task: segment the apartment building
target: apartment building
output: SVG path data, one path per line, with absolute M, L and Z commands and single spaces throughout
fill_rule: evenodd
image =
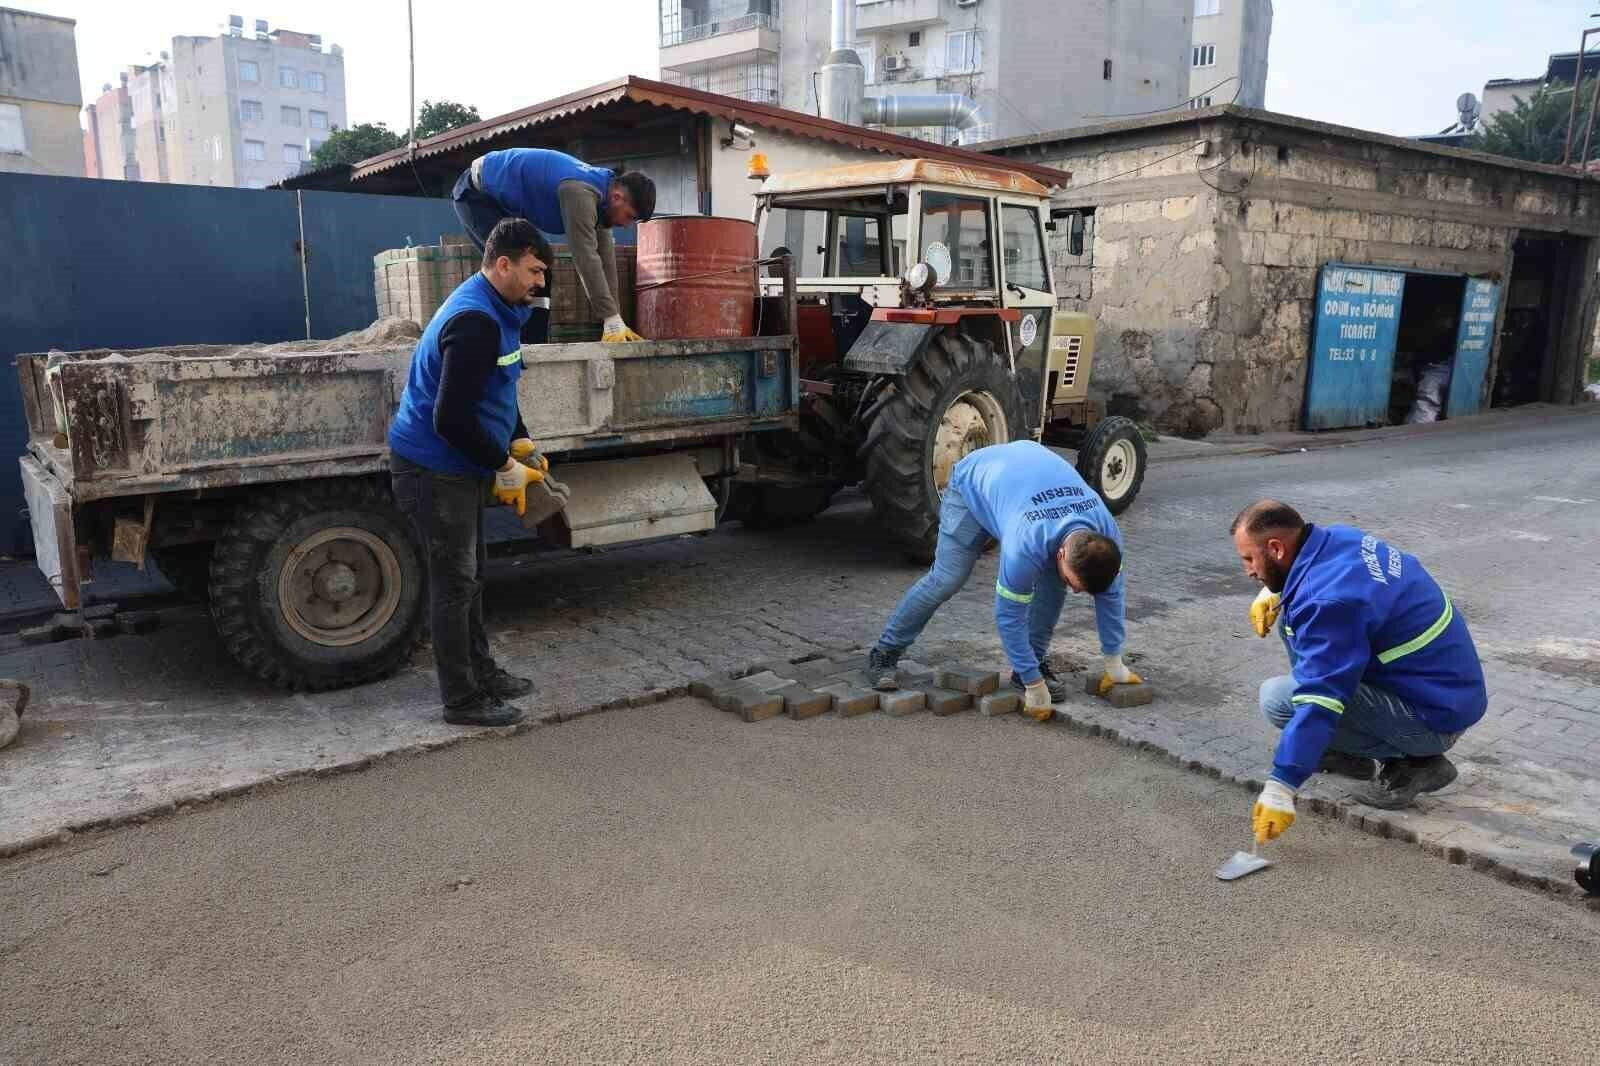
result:
M 347 125 L 343 53 L 337 44 L 324 51 L 320 36 L 286 29 L 270 29 L 266 20 L 255 20 L 253 35 L 246 35 L 241 17 L 231 15 L 227 27 L 218 36 L 175 36 L 170 52 L 162 52 L 159 63 L 129 69 L 126 85 L 130 104 L 136 180 L 254 188 L 261 188 L 297 173 L 330 133 Z
M 83 177 L 85 171 L 84 144 L 78 116 L 82 104 L 74 20 L 0 6 L 0 171 Z
M 1229 103 L 1264 109 L 1273 8 L 1271 0 L 1193 0 L 1193 24 L 1188 88 L 1189 106 L 1195 109 Z
M 128 91 L 129 73 L 123 72 L 118 85 L 105 84 L 98 99 L 84 108 L 85 167 L 87 176 L 95 178 L 125 180 L 141 180 L 133 122 L 132 98 Z
M 1180 106 L 1188 94 L 1191 34 L 1188 0 L 937 0 L 845 0 L 855 4 L 855 49 L 866 70 L 869 95 L 962 94 L 979 103 L 982 127 L 968 132 L 967 140 L 1016 136 L 1086 124 L 1114 115 Z M 818 114 L 816 76 L 830 51 L 832 0 L 660 0 L 662 81 Z M 911 127 L 893 131 L 950 144 L 958 131 L 948 127 Z

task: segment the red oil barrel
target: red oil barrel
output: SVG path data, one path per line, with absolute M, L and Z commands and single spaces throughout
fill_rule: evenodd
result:
M 638 226 L 637 262 L 636 331 L 649 340 L 747 337 L 755 332 L 757 231 L 753 221 L 705 216 L 670 216 L 654 218 Z

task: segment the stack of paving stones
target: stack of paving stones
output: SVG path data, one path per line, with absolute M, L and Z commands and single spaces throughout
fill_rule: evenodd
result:
M 956 663 L 935 667 L 904 659 L 898 668 L 899 691 L 878 693 L 865 686 L 864 652 L 839 657 L 762 664 L 736 678 L 712 677 L 692 682 L 690 693 L 751 723 L 782 715 L 801 720 L 830 712 L 846 718 L 875 711 L 894 717 L 926 712 L 946 716 L 973 710 L 988 718 L 1020 711 L 1020 694 L 1001 687 L 1000 673 Z

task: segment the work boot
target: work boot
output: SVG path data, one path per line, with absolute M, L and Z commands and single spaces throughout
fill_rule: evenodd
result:
M 1059 703 L 1065 701 L 1069 694 L 1067 682 L 1056 674 L 1046 661 L 1041 659 L 1039 663 L 1039 669 L 1053 703 Z M 1013 671 L 1010 678 L 1010 684 L 1012 688 L 1020 692 L 1025 690 L 1026 686 L 1017 673 Z
M 869 652 L 866 670 L 866 679 L 869 687 L 878 692 L 892 692 L 899 688 L 897 677 L 898 652 L 885 651 L 875 646 Z
M 1330 749 L 1323 754 L 1318 767 L 1318 772 L 1352 778 L 1363 781 L 1371 781 L 1377 768 L 1376 760 Z
M 1384 760 L 1374 781 L 1352 793 L 1353 798 L 1372 807 L 1389 810 L 1398 809 L 1409 806 L 1420 793 L 1438 791 L 1453 782 L 1457 776 L 1457 769 L 1449 759 L 1442 755 L 1438 756 Z
M 496 668 L 494 672 L 482 682 L 483 691 L 502 700 L 513 700 L 527 695 L 533 691 L 534 685 L 531 680 L 513 675 L 501 668 Z
M 453 707 L 447 706 L 444 711 L 444 722 L 454 725 L 500 727 L 513 725 L 522 721 L 525 715 L 524 711 L 485 691 Z

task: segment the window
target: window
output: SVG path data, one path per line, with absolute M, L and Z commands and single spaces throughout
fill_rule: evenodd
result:
M 1006 281 L 1024 288 L 1044 292 L 1049 291 L 1048 267 L 1041 233 L 1035 212 L 1020 206 L 1002 205 L 1002 248 L 1005 264 Z
M 1192 66 L 1196 68 L 1215 66 L 1216 46 L 1212 44 L 1203 44 L 1192 47 Z
M 883 244 L 881 234 L 881 221 L 878 217 L 840 214 L 836 222 L 836 240 L 831 275 L 845 277 L 881 277 L 890 275 L 883 259 Z
M 254 84 L 259 83 L 260 79 L 259 67 L 256 61 L 240 59 L 238 63 L 238 78 L 240 82 Z
M 865 79 L 867 84 L 874 84 L 877 80 L 877 68 L 875 56 L 875 43 L 870 41 L 857 41 L 853 46 L 865 70 Z
M 240 116 L 241 122 L 261 122 L 264 118 L 264 109 L 261 101 L 242 99 L 240 103 Z
M 1113 75 L 1113 60 L 1107 57 L 1103 62 L 1103 80 L 1110 81 Z
M 946 73 L 967 73 L 979 71 L 982 65 L 981 38 L 977 30 L 952 31 L 946 35 Z
M 311 110 L 309 113 L 309 125 L 311 129 L 324 130 L 328 129 L 328 115 L 325 111 Z
M 987 201 L 955 194 L 927 192 L 922 195 L 922 243 L 919 258 L 937 267 L 929 258 L 932 250 L 936 259 L 948 259 L 951 268 L 948 277 L 941 277 L 938 287 L 946 289 L 993 290 L 994 280 Z
M 298 72 L 292 67 L 279 66 L 278 71 L 279 86 L 285 88 L 298 88 L 299 84 Z
M 1190 108 L 1196 110 L 1202 109 L 1212 106 L 1213 97 L 1209 96 L 1193 97 L 1190 102 Z
M 825 267 L 827 214 L 823 211 L 792 208 L 774 208 L 768 214 L 764 230 L 764 240 L 768 257 L 775 255 L 781 247 L 791 254 L 796 277 L 819 277 L 824 275 Z
M 1195 17 L 1199 17 L 1214 16 L 1220 14 L 1220 0 L 1195 0 L 1195 6 L 1194 11 Z
M 305 86 L 307 90 L 314 92 L 321 93 L 326 91 L 326 82 L 324 72 L 316 71 L 307 71 L 306 74 Z
M 303 162 L 303 151 L 300 145 L 294 144 L 284 144 L 282 151 L 282 161 L 286 163 L 299 164 Z
M 921 31 L 911 31 L 908 36 L 908 43 L 909 47 L 919 47 L 921 44 Z
M 20 105 L 5 103 L 0 105 L 0 152 L 21 154 L 27 151 L 25 132 L 23 124 Z
M 297 107 L 283 106 L 280 110 L 280 121 L 282 125 L 294 127 L 300 127 L 302 124 L 302 119 L 301 110 Z
M 244 159 L 248 161 L 265 161 L 265 145 L 263 141 L 245 140 L 243 143 Z

